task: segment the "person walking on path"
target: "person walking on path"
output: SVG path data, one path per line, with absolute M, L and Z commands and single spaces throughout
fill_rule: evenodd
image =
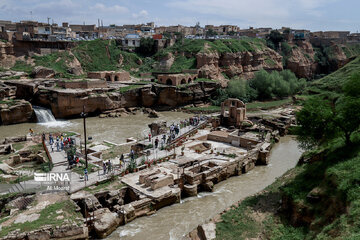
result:
M 149 142 L 151 142 L 151 134 L 150 132 L 148 136 Z
M 103 161 L 103 175 L 107 174 L 106 173 L 106 169 L 107 169 L 105 161 Z
M 131 160 L 134 160 L 134 153 L 133 149 L 131 149 L 130 154 Z
M 86 167 L 84 170 L 84 180 L 87 181 L 88 181 L 88 172 Z
M 60 148 L 59 143 L 59 139 L 57 139 L 56 144 L 57 152 L 59 152 L 59 146 Z
M 110 173 L 112 168 L 112 165 L 110 160 L 108 160 L 108 173 Z
M 51 146 L 54 142 L 54 140 L 52 135 L 50 132 L 49 137 L 49 143 Z
M 157 137 L 155 140 L 155 148 L 158 148 L 159 141 Z

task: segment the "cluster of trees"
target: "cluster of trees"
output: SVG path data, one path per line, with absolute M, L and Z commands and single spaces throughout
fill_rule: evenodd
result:
M 278 50 L 280 46 L 280 43 L 284 41 L 285 40 L 284 36 L 280 32 L 276 30 L 272 30 L 266 37 L 267 46 L 275 50 Z
M 355 140 L 355 134 L 360 132 L 360 72 L 350 77 L 345 83 L 343 87 L 343 94 L 333 99 L 325 98 L 322 96 L 313 97 L 307 101 L 301 111 L 297 112 L 297 120 L 299 127 L 297 130 L 298 138 L 303 148 L 307 149 L 311 149 L 321 144 L 327 143 L 340 136 L 344 138 L 346 145 L 351 145 Z
M 137 48 L 136 51 L 139 54 L 143 56 L 151 56 L 156 53 L 156 47 L 155 40 L 152 38 L 141 38 L 140 41 L 140 47 Z
M 253 100 L 267 100 L 275 98 L 282 98 L 292 96 L 298 92 L 305 87 L 306 83 L 305 79 L 298 79 L 292 71 L 288 70 L 284 70 L 280 72 L 274 71 L 269 73 L 264 70 L 262 70 L 257 72 L 252 80 L 248 81 L 240 79 L 238 80 L 231 80 L 228 85 L 227 89 L 218 89 L 218 95 L 219 97 L 215 100 L 213 100 L 213 104 L 218 105 L 223 101 L 229 97 L 233 98 L 237 98 L 245 102 L 249 102 Z

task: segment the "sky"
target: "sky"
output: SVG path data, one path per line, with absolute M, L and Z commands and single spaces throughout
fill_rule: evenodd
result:
M 156 26 L 182 25 L 193 26 L 199 21 L 202 27 L 207 24 L 218 25 L 225 24 L 236 25 L 243 29 L 250 27 L 270 27 L 274 28 L 289 27 L 296 29 L 309 29 L 313 31 L 346 30 L 353 32 L 360 32 L 360 0 L 225 0 L 108 0 L 0 0 L 0 19 L 13 21 L 28 20 L 47 22 L 48 17 L 56 23 L 68 22 L 72 24 L 97 24 L 100 18 L 105 26 L 112 24 L 120 25 L 144 23 L 154 21 Z

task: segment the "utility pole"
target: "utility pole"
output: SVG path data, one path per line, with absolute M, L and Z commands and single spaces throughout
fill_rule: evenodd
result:
M 85 112 L 85 105 L 83 105 L 83 113 L 82 111 L 81 116 L 83 119 L 84 132 L 85 152 L 85 165 L 86 163 L 85 167 L 87 170 L 88 166 L 87 150 L 87 142 L 86 127 L 86 120 L 87 114 Z
M 50 20 L 49 22 L 50 18 L 51 17 L 47 17 L 47 21 L 49 25 L 50 24 Z

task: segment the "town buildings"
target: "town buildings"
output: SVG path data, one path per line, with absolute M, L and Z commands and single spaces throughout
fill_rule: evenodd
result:
M 49 41 L 53 42 L 62 41 L 77 41 L 92 40 L 100 38 L 103 39 L 119 39 L 125 49 L 129 49 L 139 47 L 141 38 L 154 38 L 158 43 L 159 48 L 166 45 L 168 40 L 175 40 L 183 38 L 196 39 L 236 39 L 245 37 L 260 38 L 265 39 L 273 29 L 271 28 L 256 28 L 250 27 L 247 29 L 242 29 L 235 25 L 206 25 L 202 28 L 199 23 L 193 26 L 174 25 L 172 26 L 156 26 L 154 22 L 138 24 L 126 24 L 121 26 L 113 24 L 107 26 L 103 26 L 99 19 L 98 25 L 94 24 L 71 24 L 64 22 L 60 25 L 53 23 L 45 23 L 34 21 L 27 21 L 13 22 L 5 20 L 0 20 L 0 39 L 8 41 Z M 288 41 L 297 40 L 308 40 L 313 44 L 337 42 L 337 43 L 356 42 L 360 42 L 360 35 L 356 33 L 351 33 L 348 31 L 322 31 L 314 32 L 304 29 L 292 29 L 287 27 L 283 27 L 277 31 L 283 34 Z

